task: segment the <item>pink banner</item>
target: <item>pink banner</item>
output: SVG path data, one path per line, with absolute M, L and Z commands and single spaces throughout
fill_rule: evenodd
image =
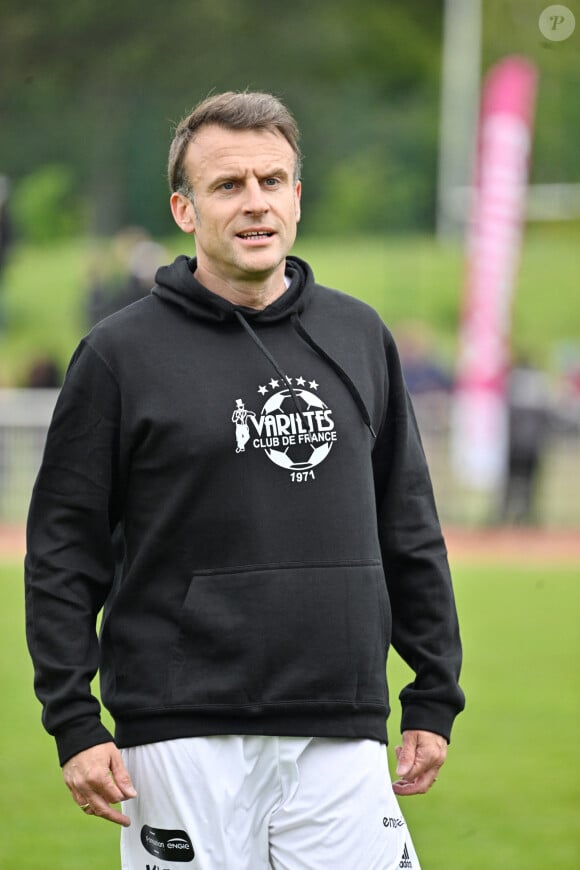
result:
M 460 333 L 452 439 L 453 461 L 457 474 L 466 484 L 484 489 L 495 488 L 503 474 L 507 431 L 506 388 L 509 359 L 512 301 L 520 253 L 531 146 L 537 75 L 534 66 L 524 58 L 510 57 L 493 67 L 486 78 L 480 110 L 475 187 L 467 239 L 467 261 L 464 303 Z

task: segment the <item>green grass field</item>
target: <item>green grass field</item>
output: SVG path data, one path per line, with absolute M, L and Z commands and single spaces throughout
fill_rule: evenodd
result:
M 465 648 L 464 685 L 468 698 L 468 710 L 457 720 L 448 761 L 429 795 L 403 799 L 402 803 L 425 870 L 485 870 L 505 868 L 512 870 L 573 870 L 580 866 L 579 786 L 577 752 L 580 734 L 580 695 L 578 691 L 580 567 L 507 566 L 479 567 L 457 563 L 454 574 Z M 32 671 L 24 641 L 21 565 L 0 564 L 0 581 L 4 593 L 0 627 L 0 669 L 5 707 L 0 721 L 1 759 L 0 813 L 4 835 L 0 838 L 0 867 L 4 870 L 114 870 L 118 865 L 118 828 L 96 819 L 83 816 L 73 803 L 62 783 L 52 740 L 40 729 L 40 708 L 32 694 Z M 393 695 L 408 679 L 399 661 L 390 662 Z M 392 744 L 396 744 L 399 714 L 396 709 L 390 725 Z

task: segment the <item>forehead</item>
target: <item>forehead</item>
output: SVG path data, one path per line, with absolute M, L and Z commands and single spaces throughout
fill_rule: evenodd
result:
M 201 128 L 187 147 L 184 162 L 188 176 L 192 181 L 211 175 L 219 175 L 229 170 L 244 173 L 258 171 L 262 168 L 285 168 L 290 175 L 293 171 L 296 158 L 293 150 L 283 135 L 275 130 L 255 129 L 233 130 L 211 124 Z

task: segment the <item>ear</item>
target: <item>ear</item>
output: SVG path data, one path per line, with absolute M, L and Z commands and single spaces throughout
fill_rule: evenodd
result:
M 300 206 L 301 198 L 301 181 L 297 181 L 295 188 L 295 207 L 296 221 L 299 222 L 301 215 L 301 204 Z
M 170 198 L 170 205 L 173 218 L 179 228 L 185 233 L 191 234 L 195 232 L 195 213 L 192 202 L 187 197 L 180 193 L 174 191 Z

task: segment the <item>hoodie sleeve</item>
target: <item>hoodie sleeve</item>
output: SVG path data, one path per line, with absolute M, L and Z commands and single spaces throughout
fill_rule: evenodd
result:
M 414 681 L 403 689 L 400 695 L 402 706 L 402 730 L 420 729 L 440 734 L 449 740 L 453 719 L 464 708 L 464 696 L 458 684 L 461 662 L 461 643 L 446 549 L 436 510 L 430 478 L 411 401 L 405 386 L 398 354 L 393 340 L 387 342 L 388 400 L 386 417 L 378 436 L 373 458 L 374 462 L 380 542 L 393 618 L 392 645 L 416 675 Z
M 35 691 L 43 706 L 43 725 L 56 739 L 61 764 L 79 751 L 113 739 L 100 720 L 100 705 L 91 692 L 91 681 L 98 671 L 99 653 L 97 618 L 112 584 L 114 563 L 111 533 L 116 523 L 118 494 L 117 464 L 120 405 L 118 386 L 107 366 L 84 341 L 73 357 L 51 422 L 42 463 L 33 491 L 27 526 L 27 553 L 25 562 L 26 614 L 27 640 L 35 670 Z

